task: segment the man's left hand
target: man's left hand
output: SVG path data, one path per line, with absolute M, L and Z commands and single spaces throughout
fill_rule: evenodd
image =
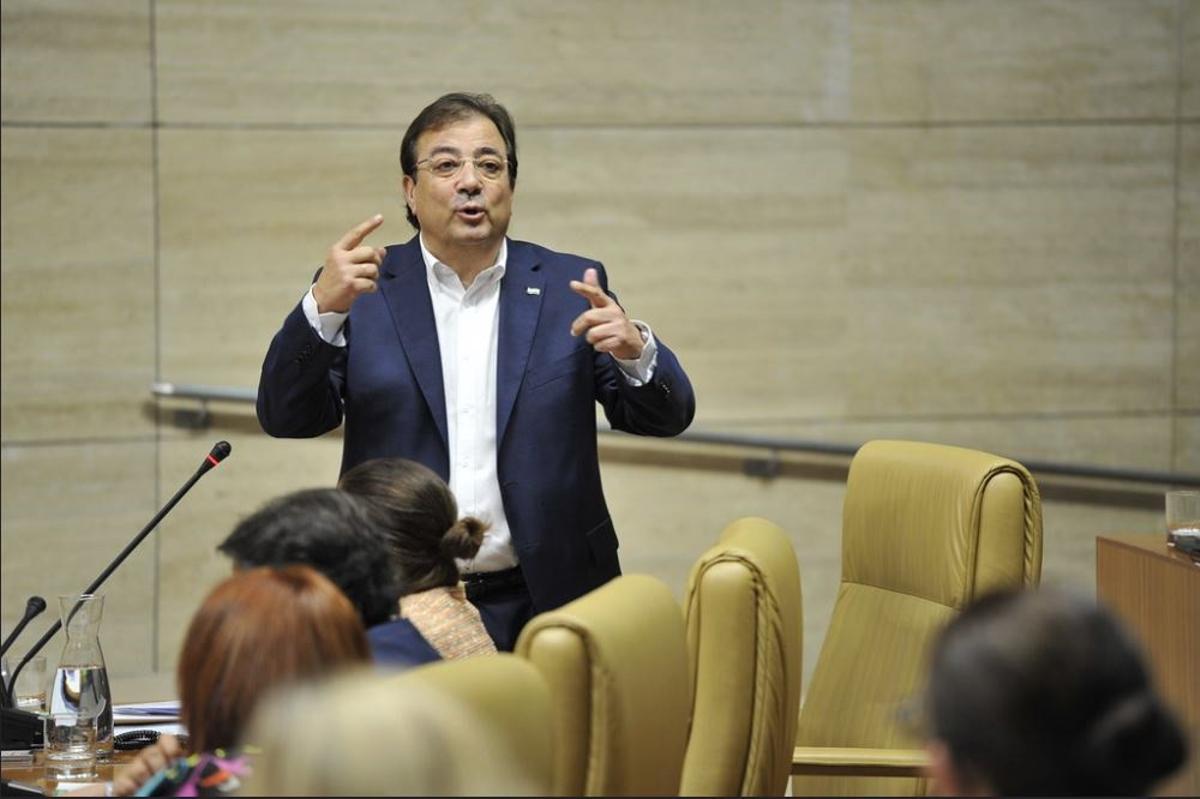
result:
M 596 351 L 611 353 L 614 357 L 624 360 L 635 360 L 641 355 L 644 345 L 641 331 L 626 315 L 621 306 L 600 287 L 597 272 L 593 267 L 585 270 L 583 281 L 570 281 L 570 288 L 589 301 L 591 308 L 578 316 L 571 324 L 571 336 L 577 336 L 583 334 Z

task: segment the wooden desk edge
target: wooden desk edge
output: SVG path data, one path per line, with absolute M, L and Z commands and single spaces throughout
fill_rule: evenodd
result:
M 1165 532 L 1161 534 L 1153 533 L 1127 534 L 1100 534 L 1096 536 L 1097 557 L 1099 557 L 1101 543 L 1127 550 L 1141 553 L 1161 559 L 1166 562 L 1182 567 L 1195 568 L 1197 565 L 1186 552 L 1178 552 L 1167 546 Z

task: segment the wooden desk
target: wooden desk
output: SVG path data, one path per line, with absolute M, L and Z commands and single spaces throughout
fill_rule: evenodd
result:
M 117 696 L 160 698 L 174 696 L 174 675 L 168 671 L 128 676 L 115 676 L 111 678 L 112 693 Z M 48 794 L 54 793 L 55 781 L 45 781 L 45 771 L 42 752 L 37 751 L 33 763 L 6 763 L 0 766 L 0 775 L 4 779 L 37 786 Z M 114 752 L 111 762 L 97 762 L 97 777 L 91 782 L 106 782 L 112 780 L 114 768 L 132 760 L 138 752 Z M 118 733 L 144 725 L 128 725 L 115 729 Z
M 0 771 L 0 775 L 6 780 L 15 781 L 38 787 L 48 795 L 52 795 L 58 782 L 46 778 L 43 752 L 37 750 L 32 764 L 4 764 Z M 136 756 L 138 752 L 114 752 L 112 759 L 106 762 L 98 762 L 96 768 L 97 776 L 87 782 L 91 783 L 112 781 L 114 768 L 130 761 Z M 63 783 L 64 788 L 71 784 Z M 83 785 L 88 783 L 77 783 Z
M 1200 669 L 1200 569 L 1187 555 L 1167 546 L 1164 533 L 1097 537 L 1096 550 L 1097 597 L 1120 616 L 1144 646 L 1159 689 L 1187 729 L 1192 742 L 1192 757 L 1179 774 L 1160 788 L 1160 795 L 1200 795 Z

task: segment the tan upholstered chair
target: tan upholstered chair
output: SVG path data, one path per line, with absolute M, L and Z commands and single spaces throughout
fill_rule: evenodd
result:
M 1026 469 L 1012 460 L 961 448 L 902 441 L 872 441 L 860 448 L 851 465 L 844 503 L 841 583 L 830 623 L 800 715 L 792 773 L 794 795 L 918 795 L 926 791 L 923 778 L 849 775 L 917 774 L 924 759 L 913 731 L 899 717 L 898 710 L 920 690 L 927 649 L 933 635 L 973 597 L 1000 586 L 1036 585 L 1040 577 L 1042 550 L 1041 502 L 1036 485 Z
M 530 778 L 531 787 L 540 794 L 553 784 L 553 720 L 550 689 L 539 670 L 523 659 L 511 654 L 498 653 L 433 663 L 409 670 L 395 676 L 395 684 L 402 689 L 425 691 L 431 689 L 458 700 L 469 710 L 477 721 L 493 728 L 497 738 L 510 744 L 511 756 L 518 760 L 519 773 Z
M 763 518 L 743 518 L 729 525 L 720 536 L 719 543 L 703 554 L 692 569 L 685 598 L 688 654 L 693 686 L 692 719 L 680 790 L 683 795 L 732 796 L 785 795 L 793 753 L 802 669 L 802 606 L 798 566 L 790 539 L 778 526 Z
M 645 575 L 625 575 L 558 609 L 536 616 L 521 633 L 515 651 L 538 667 L 549 684 L 554 701 L 556 757 L 554 792 L 560 795 L 677 795 L 687 734 L 689 692 L 682 611 L 669 589 L 660 581 Z

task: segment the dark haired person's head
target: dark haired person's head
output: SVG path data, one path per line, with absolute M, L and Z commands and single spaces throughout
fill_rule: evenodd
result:
M 332 488 L 302 490 L 274 499 L 239 524 L 217 549 L 233 559 L 237 569 L 298 564 L 311 566 L 333 582 L 351 601 L 368 627 L 387 621 L 396 613 L 401 588 L 399 576 L 391 569 L 383 533 L 372 519 L 370 508 L 359 499 Z
M 472 517 L 459 519 L 454 497 L 443 480 L 428 468 L 412 461 L 396 458 L 369 460 L 347 471 L 338 484 L 343 491 L 362 497 L 373 506 L 376 517 L 387 538 L 395 566 L 404 577 L 406 593 L 413 593 L 440 586 L 452 586 L 458 582 L 460 575 L 454 558 L 471 558 L 477 554 L 488 525 Z
M 1109 612 L 1090 601 L 1050 591 L 998 592 L 974 603 L 944 629 L 933 650 L 926 701 L 934 774 L 941 791 L 952 794 L 986 793 L 1008 795 L 1141 795 L 1183 763 L 1187 747 L 1180 728 L 1154 691 L 1139 649 Z
M 177 671 L 182 721 L 187 728 L 192 752 L 208 752 L 237 745 L 260 697 L 278 686 L 322 675 L 348 665 L 366 663 L 369 659 L 368 643 L 358 614 L 345 596 L 327 579 L 306 566 L 259 568 L 241 572 L 217 585 L 202 603 L 187 629 Z
M 497 131 L 504 150 L 496 154 L 505 165 L 504 176 L 510 191 L 515 187 L 518 169 L 517 147 L 514 123 L 507 109 L 488 94 L 455 92 L 443 95 L 426 107 L 413 119 L 403 137 L 400 150 L 400 160 L 403 174 L 415 184 L 420 180 L 418 165 L 422 156 L 418 151 L 418 144 L 423 134 L 443 130 L 455 124 L 477 117 L 490 121 Z M 416 229 L 421 230 L 421 224 L 410 203 L 406 208 L 407 219 Z M 470 157 L 474 153 L 460 153 L 459 156 Z M 435 179 L 434 174 L 426 179 Z

